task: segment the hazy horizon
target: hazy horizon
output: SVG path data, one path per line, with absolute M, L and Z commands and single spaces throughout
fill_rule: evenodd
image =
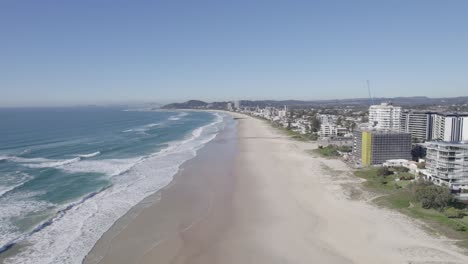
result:
M 64 107 L 98 107 L 133 106 L 156 105 L 160 106 L 172 103 L 183 103 L 192 100 L 196 100 L 203 101 L 207 103 L 218 102 L 233 102 L 237 100 L 246 101 L 311 101 L 315 101 L 352 100 L 358 100 L 360 99 L 367 100 L 369 97 L 349 97 L 345 98 L 308 99 L 302 98 L 273 98 L 275 99 L 267 98 L 228 98 L 222 99 L 222 98 L 210 100 L 206 100 L 198 98 L 194 98 L 179 100 L 176 99 L 172 100 L 145 100 L 137 101 L 139 100 L 131 101 L 106 101 L 84 102 L 68 102 L 66 101 L 50 103 L 51 102 L 46 103 L 28 102 L 24 104 L 10 104 L 0 105 L 0 108 L 21 108 Z M 373 99 L 383 99 L 406 98 L 413 98 L 422 97 L 430 99 L 446 99 L 462 97 L 468 97 L 468 96 L 438 97 L 430 97 L 422 95 L 416 96 L 381 97 L 373 97 Z
M 192 99 L 208 101 L 271 99 L 321 100 L 369 97 L 365 81 L 370 79 L 373 97 L 396 97 L 427 96 L 432 98 L 466 96 L 468 89 L 468 30 L 467 1 L 461 1 L 344 1 L 337 0 L 324 2 L 306 1 L 252 1 L 220 2 L 212 0 L 192 2 L 141 1 L 131 3 L 124 1 L 85 1 L 74 2 L 48 1 L 5 1 L 0 4 L 0 28 L 3 40 L 0 44 L 0 106 L 54 106 L 159 102 L 180 102 Z

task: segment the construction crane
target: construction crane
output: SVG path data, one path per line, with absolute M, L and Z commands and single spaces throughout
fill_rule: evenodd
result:
M 369 80 L 367 80 L 367 85 L 369 97 L 369 101 L 371 105 L 374 105 L 374 99 L 372 98 L 370 84 Z

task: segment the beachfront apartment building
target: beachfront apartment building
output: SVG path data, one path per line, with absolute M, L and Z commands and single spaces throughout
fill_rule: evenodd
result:
M 388 160 L 397 159 L 402 159 L 411 160 L 411 134 L 392 130 L 362 129 L 364 130 L 359 130 L 354 133 L 353 155 L 354 155 L 356 161 L 363 166 L 381 165 Z
M 241 109 L 241 105 L 240 100 L 236 100 L 235 102 L 234 100 L 234 108 L 237 112 L 238 111 Z
M 438 113 L 436 114 L 432 114 L 429 123 L 430 128 L 428 132 L 430 134 L 430 138 L 427 140 L 442 141 L 453 142 L 468 141 L 468 114 L 456 113 Z
M 433 142 L 428 142 L 427 144 L 426 169 L 427 173 L 426 177 L 436 183 L 450 186 L 453 189 L 468 189 L 468 141 L 462 142 L 447 142 L 435 141 Z
M 348 129 L 344 127 L 335 124 L 325 123 L 320 125 L 320 129 L 319 134 L 320 137 L 325 137 L 342 136 L 349 133 Z
M 404 111 L 402 112 L 400 129 L 402 133 L 403 132 L 410 133 L 414 139 L 420 142 L 426 141 L 431 139 L 432 135 L 432 116 L 435 114 L 431 112 L 413 111 Z
M 337 125 L 328 123 L 322 123 L 320 126 L 319 136 L 321 137 L 325 137 L 336 136 L 337 134 Z
M 411 111 L 403 111 L 401 118 L 400 130 L 411 134 L 413 138 L 419 141 L 439 141 L 456 142 L 468 140 L 468 114 L 456 113 L 441 113 L 433 112 Z
M 234 110 L 231 102 L 228 102 L 226 106 L 227 110 L 229 111 L 233 111 Z
M 383 103 L 379 105 L 374 105 L 370 106 L 369 111 L 369 123 L 371 127 L 376 129 L 393 130 L 399 131 L 400 129 L 402 111 L 401 107 L 394 106 L 387 103 Z
M 285 105 L 283 110 L 279 110 L 278 113 L 278 117 L 281 119 L 285 119 L 287 118 L 288 110 L 287 106 Z

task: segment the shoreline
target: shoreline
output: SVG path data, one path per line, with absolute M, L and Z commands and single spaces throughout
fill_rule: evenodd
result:
M 183 127 L 180 134 L 175 136 L 160 148 L 135 158 L 121 159 L 104 159 L 90 162 L 95 167 L 119 164 L 122 159 L 127 167 L 122 168 L 115 166 L 116 173 L 112 179 L 117 179 L 115 185 L 110 188 L 102 188 L 75 201 L 64 203 L 63 208 L 29 231 L 12 242 L 8 247 L 6 251 L 0 254 L 0 263 L 81 263 L 84 258 L 92 249 L 94 244 L 122 217 L 127 217 L 127 223 L 146 207 L 155 202 L 154 197 L 147 196 L 171 183 L 172 178 L 178 171 L 181 165 L 196 156 L 197 150 L 201 149 L 214 138 L 220 126 L 223 126 L 222 115 L 214 115 L 206 113 L 201 120 L 190 127 Z M 169 121 L 175 114 L 167 114 Z M 126 181 L 127 178 L 134 181 Z M 130 210 L 132 214 L 127 214 Z
M 415 221 L 396 212 L 376 207 L 365 201 L 352 199 L 353 191 L 346 188 L 360 182 L 343 161 L 323 158 L 306 153 L 317 147 L 315 143 L 294 141 L 276 131 L 265 122 L 247 116 L 232 114 L 237 121 L 235 142 L 221 135 L 206 145 L 194 159 L 186 162 L 176 176 L 178 180 L 160 192 L 160 200 L 145 208 L 116 235 L 109 241 L 102 239 L 95 246 L 84 263 L 195 263 L 343 263 L 466 263 L 468 259 L 451 241 L 429 235 Z M 237 146 L 231 154 L 220 151 L 227 141 Z M 198 185 L 183 189 L 183 183 L 188 181 Z M 105 256 L 99 261 L 91 262 L 93 256 Z
M 227 190 L 226 183 L 229 179 L 227 173 L 221 181 L 210 183 L 215 178 L 209 177 L 193 177 L 193 172 L 197 171 L 202 175 L 204 173 L 208 176 L 213 175 L 213 169 L 217 169 L 221 175 L 225 170 L 220 167 L 232 165 L 229 159 L 235 156 L 235 135 L 235 120 L 229 120 L 225 125 L 232 128 L 221 131 L 216 137 L 199 150 L 194 158 L 183 163 L 169 185 L 149 196 L 133 208 L 125 215 L 114 223 L 112 227 L 102 235 L 82 263 L 132 263 L 146 252 L 159 244 L 169 236 L 177 236 L 178 232 L 188 229 L 202 218 L 204 213 L 209 213 L 213 198 L 213 192 L 209 195 L 203 194 L 206 186 L 224 187 L 223 190 Z M 145 230 L 139 229 L 138 225 L 153 225 L 145 219 L 153 220 L 157 225 L 148 238 Z M 132 249 L 133 254 L 129 254 L 128 250 L 119 253 L 119 248 L 122 242 L 126 243 L 128 237 L 137 237 L 138 241 L 130 242 L 131 245 L 122 245 L 123 247 Z M 218 151 L 223 151 L 223 155 L 213 155 Z M 128 227 L 135 221 L 139 221 L 137 225 Z M 214 160 L 218 161 L 217 164 L 207 164 Z M 216 198 L 222 197 L 219 192 Z M 209 172 L 204 171 L 211 167 Z M 169 243 L 177 243 L 175 240 Z M 117 248 L 116 253 L 113 249 Z

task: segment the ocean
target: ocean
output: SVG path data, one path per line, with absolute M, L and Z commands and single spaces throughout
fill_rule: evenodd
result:
M 0 109 L 0 250 L 0 258 L 7 256 L 4 263 L 80 263 L 103 233 L 109 229 L 113 223 L 146 197 L 168 185 L 182 163 L 196 156 L 196 152 L 216 136 L 223 127 L 226 116 L 218 113 L 187 111 L 158 111 L 128 110 L 117 108 L 84 107 L 80 108 L 12 108 Z

